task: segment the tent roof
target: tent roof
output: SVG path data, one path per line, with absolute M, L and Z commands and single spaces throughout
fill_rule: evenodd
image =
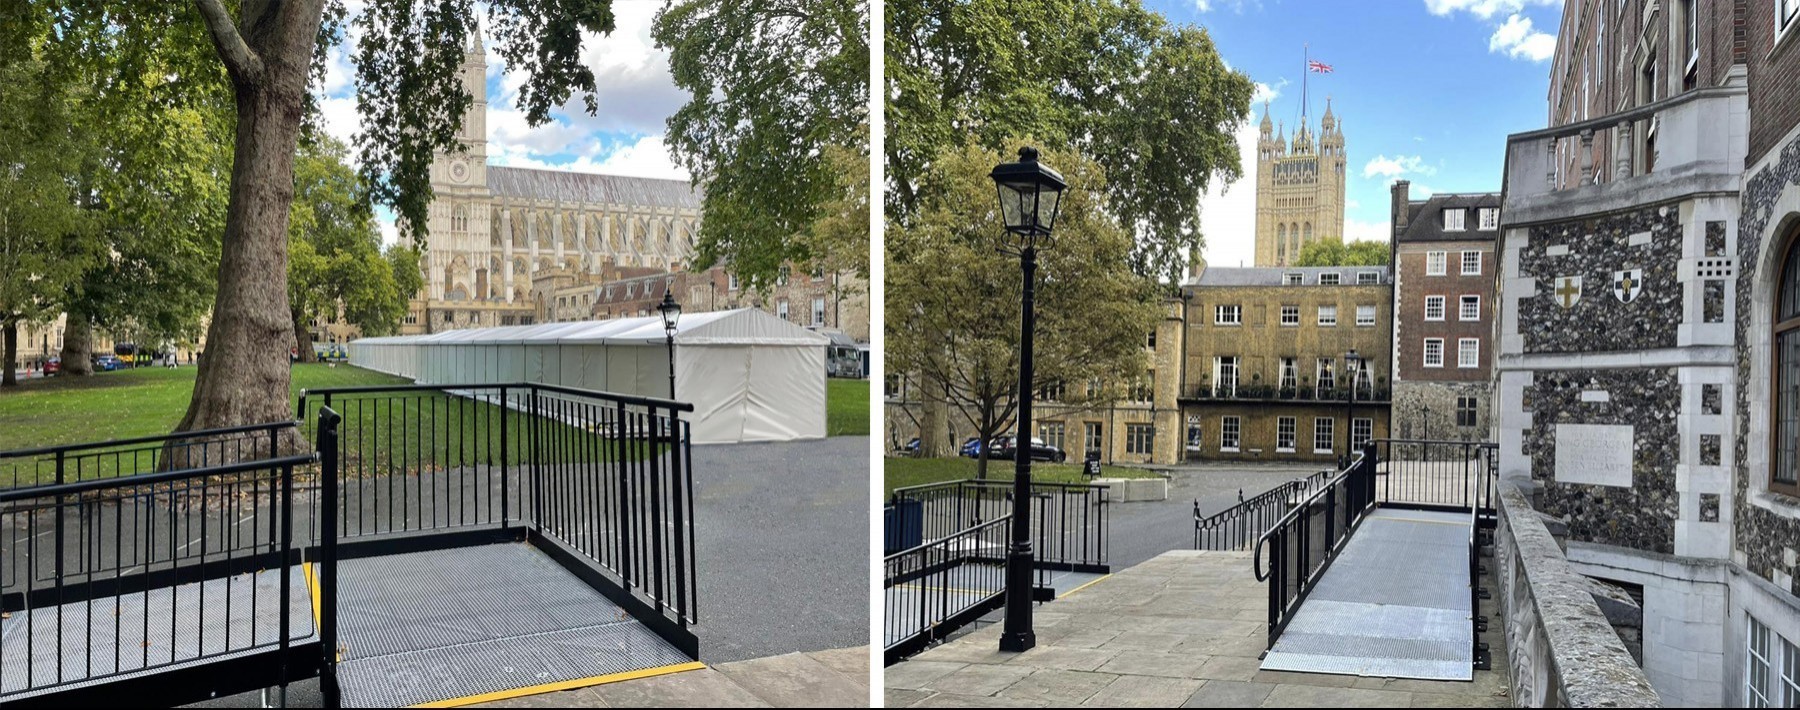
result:
M 666 336 L 660 315 L 595 321 L 581 321 L 455 330 L 425 335 L 395 336 L 359 339 L 352 344 L 415 344 L 470 345 L 514 344 L 663 344 Z M 823 346 L 831 339 L 754 308 L 684 314 L 679 322 L 675 338 L 677 343 L 687 345 L 738 344 Z

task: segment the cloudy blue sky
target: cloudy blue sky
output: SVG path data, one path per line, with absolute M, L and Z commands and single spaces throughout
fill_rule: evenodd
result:
M 1292 132 L 1299 116 L 1304 46 L 1310 44 L 1311 57 L 1333 66 L 1335 73 L 1310 75 L 1310 102 L 1315 127 L 1327 95 L 1344 124 L 1348 162 L 1347 237 L 1387 240 L 1388 186 L 1396 179 L 1411 180 L 1415 199 L 1429 192 L 1498 191 L 1506 135 L 1545 126 L 1547 77 L 1562 5 L 1555 0 L 1145 0 L 1173 22 L 1207 27 L 1225 60 L 1258 82 L 1261 95 L 1274 97 L 1269 113 Z M 1229 266 L 1252 262 L 1254 217 L 1254 141 L 1263 110 L 1259 96 L 1251 121 L 1238 134 L 1246 178 L 1225 193 L 1208 195 L 1202 202 L 1209 265 Z
M 599 105 L 597 113 L 589 117 L 578 94 L 545 125 L 531 129 L 514 103 L 523 75 L 504 73 L 500 58 L 489 49 L 487 146 L 490 164 L 529 167 L 547 167 L 632 176 L 688 179 L 686 171 L 673 163 L 664 144 L 665 120 L 684 103 L 688 95 L 674 86 L 668 72 L 668 52 L 656 48 L 649 31 L 654 14 L 663 4 L 661 0 L 614 0 L 617 28 L 609 37 L 589 36 L 583 44 L 583 61 L 595 71 Z M 328 132 L 350 144 L 359 126 L 354 97 L 354 70 L 348 51 L 356 45 L 354 35 L 332 52 L 324 85 L 317 87 Z M 391 212 L 382 208 L 377 215 L 390 242 L 395 238 Z M 347 2 L 351 18 L 361 12 L 362 1 Z

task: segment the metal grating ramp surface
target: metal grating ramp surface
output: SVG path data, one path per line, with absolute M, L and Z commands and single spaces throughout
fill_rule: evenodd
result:
M 337 671 L 346 707 L 396 707 L 440 702 L 692 662 L 690 658 L 530 544 L 512 543 L 364 558 L 340 562 L 339 600 L 341 659 Z
M 19 611 L 0 621 L 0 693 L 16 698 L 81 687 L 227 659 L 277 647 L 279 639 L 280 571 L 251 573 L 48 607 Z M 294 645 L 317 639 L 307 575 L 297 566 L 290 568 L 290 640 Z
M 1261 669 L 1381 677 L 1472 681 L 1473 645 L 1468 573 L 1469 516 L 1464 514 L 1378 509 L 1356 531 L 1340 555 L 1305 600 L 1262 663 Z

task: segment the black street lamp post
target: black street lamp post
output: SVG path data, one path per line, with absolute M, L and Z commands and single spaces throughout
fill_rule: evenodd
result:
M 1429 416 L 1431 411 L 1428 404 L 1423 406 L 1422 420 L 1423 434 L 1422 439 L 1429 441 L 1429 427 L 1430 421 Z
M 672 285 L 670 290 L 666 290 L 664 298 L 658 306 L 658 310 L 662 318 L 665 329 L 669 369 L 669 398 L 673 401 L 676 397 L 675 376 L 674 337 L 681 313 L 681 306 L 672 298 Z
M 1005 228 L 1017 241 L 1023 276 L 1020 354 L 1013 504 L 1010 541 L 1008 546 L 1006 608 L 999 650 L 1020 653 L 1035 646 L 1035 634 L 1032 628 L 1032 579 L 1034 556 L 1030 541 L 1029 503 L 1031 494 L 1030 443 L 1032 404 L 1035 276 L 1037 241 L 1050 237 L 1066 183 L 1057 171 L 1038 162 L 1038 150 L 1029 146 L 1019 149 L 1019 162 L 997 165 L 989 175 L 996 183 Z

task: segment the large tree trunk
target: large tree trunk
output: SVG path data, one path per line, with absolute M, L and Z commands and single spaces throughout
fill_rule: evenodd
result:
M 17 320 L 7 320 L 3 327 L 3 350 L 0 355 L 4 360 L 3 371 L 0 375 L 0 387 L 18 387 L 16 371 L 17 343 Z
M 318 357 L 312 345 L 310 332 L 306 325 L 306 320 L 300 312 L 294 310 L 292 317 L 294 336 L 298 361 L 302 363 L 318 363 Z
M 288 2 L 247 2 L 242 5 L 242 45 L 223 23 L 211 23 L 215 42 L 233 82 L 237 111 L 233 170 L 219 272 L 219 286 L 206 339 L 206 356 L 200 365 L 189 409 L 175 430 L 184 431 L 291 420 L 288 351 L 279 345 L 293 338 L 287 289 L 289 212 L 294 194 L 293 167 L 311 56 L 323 10 L 322 0 L 292 0 Z M 291 452 L 305 447 L 297 435 L 286 436 L 281 449 Z
M 59 376 L 88 376 L 93 374 L 92 347 L 92 324 L 84 315 L 72 311 L 68 314 L 63 339 L 63 347 L 60 354 L 61 364 Z

